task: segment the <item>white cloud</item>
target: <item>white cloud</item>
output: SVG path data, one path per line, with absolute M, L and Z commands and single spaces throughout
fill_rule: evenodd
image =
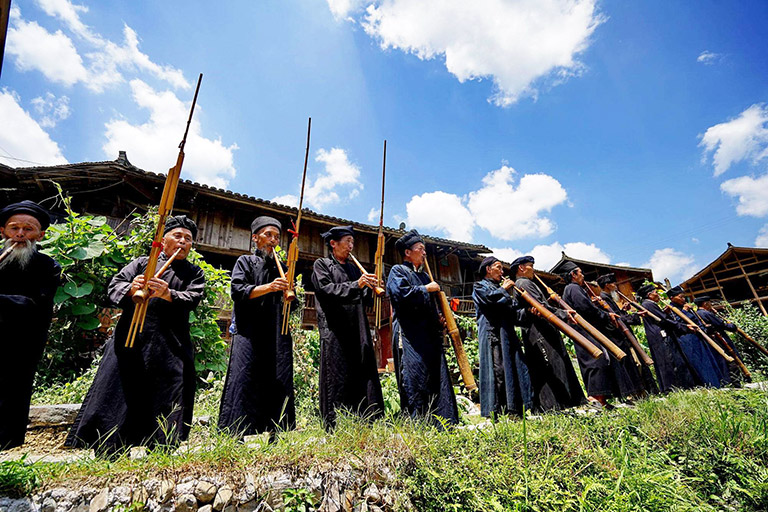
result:
M 134 125 L 123 119 L 112 119 L 105 124 L 107 140 L 102 147 L 106 156 L 112 158 L 121 150 L 126 150 L 131 161 L 139 167 L 156 172 L 164 172 L 175 163 L 178 150 L 177 146 L 182 135 L 189 113 L 189 105 L 179 100 L 173 92 L 169 91 L 158 92 L 142 81 L 135 79 L 130 82 L 133 98 L 137 105 L 149 111 L 149 119 L 143 124 Z M 202 136 L 199 118 L 201 106 L 198 104 L 192 121 L 185 151 L 186 155 L 183 170 L 183 177 L 198 182 L 222 188 L 226 187 L 229 181 L 236 173 L 233 161 L 233 153 L 238 148 L 236 144 L 225 146 L 220 139 L 209 139 Z
M 317 151 L 315 161 L 324 164 L 324 169 L 305 190 L 305 199 L 308 204 L 319 209 L 331 204 L 338 203 L 343 200 L 338 192 L 339 188 L 347 189 L 346 199 L 352 199 L 358 195 L 363 186 L 359 180 L 360 170 L 358 166 L 350 162 L 347 154 L 344 149 L 334 147 L 328 150 L 322 148 Z
M 413 196 L 407 206 L 408 224 L 417 227 L 440 230 L 450 238 L 470 242 L 475 224 L 486 230 L 495 238 L 503 240 L 513 240 L 529 237 L 544 237 L 555 231 L 555 224 L 545 215 L 554 207 L 566 201 L 567 193 L 557 180 L 547 174 L 526 174 L 516 183 L 517 172 L 512 168 L 504 165 L 499 169 L 489 172 L 482 180 L 482 187 L 475 191 L 471 191 L 466 198 L 440 191 Z
M 519 256 L 530 255 L 534 257 L 535 261 L 535 266 L 537 269 L 548 270 L 554 266 L 561 258 L 563 251 L 570 257 L 600 263 L 610 263 L 610 256 L 594 244 L 582 242 L 571 242 L 563 244 L 554 241 L 552 244 L 541 244 L 526 252 L 510 248 L 493 248 L 492 251 L 495 256 L 504 261 L 510 262 Z
M 379 0 L 368 5 L 362 24 L 368 34 L 378 40 L 383 49 L 394 48 L 426 60 L 443 57 L 446 67 L 460 82 L 490 78 L 496 87 L 490 101 L 499 106 L 509 106 L 524 96 L 536 96 L 539 87 L 559 83 L 571 76 L 580 74 L 584 66 L 577 57 L 588 48 L 591 35 L 604 18 L 596 12 L 595 0 L 521 0 L 514 2 L 499 0 Z M 341 12 L 340 2 L 332 1 L 328 6 Z
M 474 221 L 470 212 L 462 203 L 461 199 L 455 195 L 440 191 L 425 193 L 419 196 L 413 196 L 406 206 L 407 214 L 407 225 L 419 229 L 442 231 L 448 238 L 461 241 L 471 241 Z
M 718 61 L 722 59 L 723 55 L 721 54 L 712 52 L 705 50 L 697 58 L 697 62 L 707 65 L 713 64 Z
M 492 233 L 494 237 L 504 240 L 513 240 L 531 236 L 545 237 L 555 230 L 554 222 L 540 214 L 551 211 L 553 207 L 566 201 L 567 197 L 566 191 L 557 180 L 547 174 L 530 174 L 522 177 L 515 188 L 515 170 L 507 166 L 489 173 L 482 179 L 483 187 L 469 194 L 468 207 L 472 214 L 476 224 Z
M 79 54 L 70 38 L 58 30 L 54 33 L 50 33 L 36 22 L 28 22 L 15 18 L 8 30 L 7 43 L 7 53 L 15 57 L 15 66 L 21 71 L 39 70 L 49 81 L 70 86 L 78 82 L 87 80 L 88 73 Z
M 328 5 L 331 12 L 336 20 L 344 20 L 355 21 L 349 16 L 359 11 L 366 2 L 365 0 L 327 0 Z
M 729 195 L 738 197 L 738 203 L 736 209 L 738 214 L 757 217 L 765 216 L 768 212 L 768 172 L 756 178 L 745 176 L 725 181 L 720 186 L 721 190 Z
M 107 87 L 124 81 L 124 72 L 143 71 L 169 83 L 176 88 L 188 89 L 192 86 L 187 82 L 181 71 L 171 66 L 157 64 L 139 50 L 139 38 L 135 31 L 125 24 L 123 28 L 124 40 L 122 44 L 115 43 L 92 31 L 80 18 L 80 14 L 89 11 L 85 6 L 75 5 L 67 0 L 37 0 L 40 7 L 48 14 L 61 20 L 67 28 L 81 38 L 77 47 L 73 41 L 60 30 L 51 33 L 37 23 L 24 21 L 17 7 L 12 10 L 12 23 L 8 37 L 8 52 L 16 57 L 16 67 L 23 71 L 39 70 L 48 80 L 69 85 L 81 83 L 95 92 L 101 92 Z
M 693 256 L 685 254 L 672 248 L 663 248 L 655 251 L 647 262 L 641 266 L 652 269 L 655 280 L 662 280 L 667 277 L 672 282 L 679 282 L 690 277 L 696 273 L 699 269 L 694 260 Z
M 37 97 L 30 101 L 39 117 L 39 125 L 45 128 L 52 128 L 60 121 L 69 117 L 71 113 L 69 106 L 69 98 L 66 96 L 56 97 L 52 92 L 47 92 L 45 97 Z
M 760 230 L 755 240 L 755 246 L 760 247 L 764 247 L 768 248 L 768 224 L 765 224 Z
M 374 206 L 369 212 L 367 216 L 367 220 L 372 223 L 374 222 L 378 223 L 378 219 L 380 218 L 380 208 L 375 208 Z
M 18 97 L 14 93 L 4 89 L 0 94 L 0 117 L 4 126 L 13 128 L 0 130 L 0 145 L 3 149 L 3 153 L 0 157 L 0 161 L 14 167 L 31 165 L 27 162 L 45 165 L 51 165 L 67 163 L 58 145 L 20 105 Z M 10 156 L 18 160 L 10 159 L 5 156 Z
M 751 106 L 734 119 L 709 127 L 702 136 L 699 145 L 704 147 L 704 160 L 713 152 L 714 175 L 718 176 L 727 171 L 730 166 L 743 160 L 750 160 L 753 164 L 768 156 L 768 106 L 761 104 L 756 104 Z
M 271 201 L 279 204 L 294 207 L 298 207 L 299 201 L 299 197 L 291 194 L 274 197 Z

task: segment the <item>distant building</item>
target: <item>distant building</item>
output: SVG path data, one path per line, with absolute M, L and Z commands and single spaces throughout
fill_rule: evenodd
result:
M 562 265 L 567 261 L 572 262 L 580 267 L 587 281 L 595 281 L 599 276 L 610 273 L 615 274 L 619 291 L 629 297 L 646 281 L 653 281 L 653 274 L 651 269 L 608 264 L 576 259 L 568 256 L 562 251 L 560 260 L 548 271 L 553 274 L 560 274 Z
M 733 306 L 738 306 L 748 303 L 756 305 L 764 316 L 768 315 L 768 248 L 736 247 L 729 243 L 727 249 L 716 259 L 693 276 L 681 284 L 691 298 L 702 296 L 709 296 L 716 300 L 721 300 Z
M 31 199 L 52 208 L 57 194 L 53 181 L 59 183 L 72 199 L 73 210 L 84 213 L 105 216 L 113 228 L 123 225 L 132 212 L 142 213 L 159 203 L 165 180 L 165 175 L 139 169 L 130 163 L 122 150 L 115 161 L 90 162 L 38 167 L 14 168 L 0 164 L 0 206 L 23 199 Z M 230 191 L 182 180 L 179 185 L 174 206 L 174 214 L 185 214 L 197 222 L 199 231 L 196 248 L 212 265 L 231 270 L 238 256 L 252 252 L 250 225 L 255 216 L 268 215 L 278 218 L 286 229 L 296 217 L 298 209 Z M 320 234 L 333 225 L 353 225 L 356 231 L 355 255 L 363 265 L 372 271 L 377 239 L 378 226 L 323 215 L 305 208 L 302 219 L 297 270 L 307 291 L 307 305 L 303 321 L 305 328 L 316 324 L 311 278 L 312 266 L 316 259 L 327 255 L 328 251 Z M 425 236 L 429 262 L 435 278 L 451 298 L 470 299 L 473 284 L 482 254 L 491 252 L 485 246 Z M 394 247 L 394 240 L 403 235 L 403 230 L 384 227 L 387 243 L 384 259 L 386 276 L 390 267 L 402 260 Z M 381 342 L 377 348 L 382 367 L 391 355 L 389 328 L 389 304 L 385 299 L 383 308 L 386 318 L 379 335 Z M 290 242 L 290 235 L 284 228 L 281 246 L 287 248 Z M 224 325 L 229 316 L 228 310 L 221 315 Z M 53 207 L 53 214 L 63 216 L 62 212 Z M 222 325 L 225 334 L 228 326 Z

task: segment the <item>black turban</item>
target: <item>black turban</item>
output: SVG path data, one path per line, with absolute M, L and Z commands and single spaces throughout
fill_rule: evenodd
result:
M 165 228 L 163 234 L 167 233 L 172 230 L 178 228 L 183 228 L 189 230 L 191 233 L 194 240 L 197 236 L 198 229 L 196 223 L 184 215 L 174 216 L 168 217 L 165 223 Z
M 407 233 L 396 241 L 395 244 L 396 249 L 403 255 L 405 254 L 405 250 L 410 248 L 415 244 L 420 242 L 423 243 L 423 238 L 414 228 Z
M 499 261 L 497 257 L 491 256 L 490 256 L 483 259 L 479 267 L 478 273 L 482 276 L 483 276 L 484 278 L 487 267 L 488 267 L 498 261 Z
M 29 200 L 25 200 L 20 202 L 8 205 L 1 210 L 0 211 L 0 226 L 4 226 L 13 215 L 21 214 L 30 215 L 37 219 L 41 226 L 41 230 L 44 231 L 50 226 L 50 219 L 49 212 L 34 202 Z
M 607 284 L 612 283 L 616 283 L 616 278 L 614 273 L 610 273 L 601 276 L 597 278 L 597 283 L 600 287 L 604 287 Z
M 559 270 L 562 276 L 563 275 L 567 277 L 574 271 L 579 268 L 576 264 L 570 261 L 565 261 L 561 266 Z
M 635 293 L 637 297 L 641 300 L 645 299 L 651 292 L 656 290 L 655 285 L 651 284 L 647 284 L 640 287 Z
M 711 297 L 707 296 L 701 296 L 694 299 L 694 302 L 696 306 L 701 306 L 705 303 L 711 301 Z
M 259 216 L 252 222 L 251 227 L 251 232 L 255 234 L 259 232 L 263 228 L 267 226 L 273 226 L 282 232 L 282 227 L 280 222 L 276 219 L 272 217 L 268 216 Z
M 679 286 L 675 286 L 666 292 L 668 298 L 672 298 L 676 296 L 684 294 L 686 292 Z
M 328 245 L 330 245 L 330 241 L 334 240 L 338 241 L 345 236 L 354 236 L 354 231 L 352 226 L 336 226 L 321 234 L 321 236 Z
M 516 258 L 511 264 L 510 272 L 513 277 L 516 275 L 518 267 L 523 264 L 528 263 L 534 263 L 535 261 L 533 257 L 529 255 L 527 255 Z

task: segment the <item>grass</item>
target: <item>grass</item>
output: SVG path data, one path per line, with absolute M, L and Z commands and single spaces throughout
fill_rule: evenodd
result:
M 126 456 L 115 461 L 85 459 L 70 463 L 21 465 L 40 475 L 46 488 L 78 481 L 134 483 L 147 478 L 181 478 L 187 475 L 223 474 L 236 485 L 248 474 L 258 475 L 280 470 L 300 478 L 312 471 L 351 470 L 364 481 L 377 481 L 382 473 L 391 472 L 396 487 L 409 498 L 417 510 L 566 510 L 573 511 L 694 510 L 698 511 L 731 510 L 756 511 L 768 508 L 768 393 L 756 390 L 706 390 L 702 389 L 639 402 L 634 409 L 619 409 L 594 416 L 559 413 L 525 421 L 502 419 L 483 428 L 439 431 L 426 424 L 395 416 L 371 423 L 343 414 L 333 435 L 326 434 L 316 417 L 309 418 L 301 430 L 279 434 L 275 442 L 240 443 L 208 426 L 195 425 L 188 449 L 151 449 L 145 458 L 130 460 Z M 291 504 L 307 498 L 298 488 L 290 491 Z

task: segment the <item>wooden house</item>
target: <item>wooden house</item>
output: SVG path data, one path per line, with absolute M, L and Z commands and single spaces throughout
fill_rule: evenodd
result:
M 572 262 L 580 267 L 587 281 L 595 281 L 599 276 L 611 273 L 615 274 L 619 291 L 629 297 L 646 281 L 653 281 L 652 269 L 629 267 L 630 266 L 613 265 L 576 259 L 568 256 L 563 251 L 560 260 L 548 271 L 553 274 L 560 274 L 562 265 L 567 261 Z M 565 287 L 562 282 L 559 287 Z
M 709 296 L 716 300 L 721 300 L 733 306 L 738 306 L 748 303 L 753 304 L 759 308 L 763 315 L 768 316 L 768 248 L 738 247 L 728 243 L 727 249 L 716 259 L 693 276 L 681 284 L 691 298 L 702 296 Z
M 52 181 L 58 182 L 72 199 L 72 207 L 79 212 L 106 216 L 111 226 L 117 227 L 133 212 L 142 212 L 159 203 L 166 175 L 138 169 L 129 162 L 122 150 L 115 161 L 77 163 L 39 167 L 13 168 L 0 164 L 0 205 L 24 199 L 40 202 L 57 214 L 54 204 L 57 193 Z M 197 222 L 199 231 L 196 247 L 209 263 L 221 268 L 232 269 L 237 258 L 252 251 L 250 224 L 257 215 L 270 215 L 280 220 L 284 227 L 290 227 L 298 209 L 230 191 L 182 180 L 179 185 L 174 206 L 174 214 L 185 214 Z M 379 226 L 323 215 L 304 208 L 301 230 L 299 261 L 296 268 L 308 292 L 304 320 L 305 328 L 315 324 L 311 276 L 313 261 L 329 253 L 320 234 L 335 225 L 352 225 L 356 231 L 355 254 L 364 266 L 372 271 Z M 491 252 L 487 247 L 425 235 L 429 263 L 435 277 L 449 296 L 461 299 L 471 298 L 471 291 L 481 254 Z M 402 259 L 394 248 L 394 241 L 404 234 L 404 230 L 386 227 L 385 273 Z M 389 326 L 387 321 L 381 331 L 380 361 L 383 365 L 391 355 L 389 344 Z M 281 246 L 288 248 L 290 234 L 284 229 Z M 388 319 L 388 305 L 385 300 L 384 309 Z M 224 311 L 221 318 L 228 318 L 229 312 Z

